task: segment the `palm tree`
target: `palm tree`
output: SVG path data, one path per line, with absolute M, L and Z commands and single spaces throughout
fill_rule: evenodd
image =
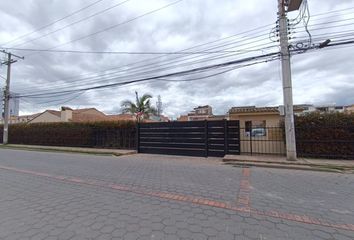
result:
M 129 100 L 126 100 L 121 103 L 123 113 L 128 113 L 133 114 L 136 116 L 136 120 L 139 122 L 143 120 L 144 119 L 148 119 L 151 114 L 156 114 L 156 110 L 150 103 L 150 99 L 153 97 L 149 94 L 144 94 L 140 99 L 137 92 L 135 92 L 136 96 L 136 101 L 135 103 Z

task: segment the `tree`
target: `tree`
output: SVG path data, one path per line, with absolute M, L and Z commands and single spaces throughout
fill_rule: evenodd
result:
M 135 92 L 136 96 L 136 99 L 135 104 L 133 101 L 127 100 L 123 101 L 121 105 L 123 109 L 122 110 L 123 113 L 128 113 L 133 114 L 136 116 L 136 120 L 139 122 L 145 119 L 148 119 L 150 115 L 155 114 L 156 114 L 156 110 L 152 105 L 151 107 L 150 99 L 153 97 L 149 94 L 144 94 L 140 99 L 137 92 Z

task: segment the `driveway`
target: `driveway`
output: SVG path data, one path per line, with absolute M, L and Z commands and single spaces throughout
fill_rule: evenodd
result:
M 25 151 L 0 149 L 0 239 L 132 239 L 280 239 L 354 239 L 354 175 L 291 170 L 284 170 L 257 168 L 237 168 L 225 165 L 218 158 L 194 158 L 143 154 L 114 157 L 74 154 Z

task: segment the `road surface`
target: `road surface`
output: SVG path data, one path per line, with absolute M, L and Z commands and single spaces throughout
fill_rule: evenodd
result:
M 354 239 L 354 175 L 306 171 L 257 168 L 238 168 L 221 164 L 219 159 L 192 158 L 155 155 L 132 155 L 120 157 L 112 157 L 77 154 L 40 152 L 0 149 L 0 239 L 20 239 L 72 240 L 79 239 L 194 239 L 243 239 L 278 240 L 291 239 Z

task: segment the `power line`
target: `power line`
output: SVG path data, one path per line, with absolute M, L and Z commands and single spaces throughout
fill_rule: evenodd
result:
M 116 80 L 122 78 L 122 79 L 126 78 L 139 77 L 150 74 L 155 74 L 153 73 L 165 71 L 169 69 L 174 69 L 186 66 L 190 66 L 201 63 L 206 62 L 210 62 L 214 60 L 227 58 L 228 57 L 232 57 L 237 55 L 241 55 L 242 53 L 237 54 L 222 54 L 204 59 L 199 59 L 195 61 L 178 64 L 179 60 L 170 62 L 164 62 L 163 64 L 159 64 L 156 69 L 151 70 L 151 66 L 145 66 L 129 69 L 128 75 L 106 74 L 103 79 L 103 76 L 94 77 L 89 79 L 85 81 L 81 81 L 76 84 L 66 84 L 62 89 L 74 87 L 78 85 L 80 86 L 84 84 L 96 84 L 100 82 L 106 82 L 112 80 Z M 274 46 L 264 47 L 258 50 L 265 50 L 268 48 L 274 48 Z M 52 90 L 53 86 L 52 87 L 47 90 Z M 166 65 L 168 67 L 161 68 Z M 58 89 L 58 85 L 54 88 Z M 46 91 L 42 89 L 40 92 Z M 137 69 L 133 72 L 132 69 Z M 171 63 L 178 63 L 177 65 Z
M 309 28 L 310 27 L 321 25 L 325 25 L 333 23 L 342 22 L 353 20 L 354 20 L 354 18 L 348 18 L 346 19 L 336 20 L 334 21 L 324 22 L 313 24 L 309 24 Z
M 240 37 L 240 35 L 248 33 L 257 31 L 258 30 L 266 28 L 272 25 L 273 24 L 267 24 L 253 29 L 241 32 L 230 36 L 224 37 L 220 39 L 210 41 L 190 47 L 179 50 L 176 52 L 182 52 L 202 47 L 222 41 L 237 37 Z M 131 63 L 126 64 L 122 66 L 118 66 L 111 68 L 105 69 L 98 72 L 96 72 L 96 74 L 100 73 L 104 73 L 111 70 L 120 69 L 136 65 L 140 63 L 145 63 L 152 60 L 156 60 L 161 59 L 166 56 L 159 56 L 157 57 L 144 59 L 137 62 Z M 94 72 L 90 73 L 87 73 L 74 76 L 72 78 L 62 79 L 64 80 L 68 80 L 84 76 L 92 75 Z M 207 49 L 203 49 L 206 50 L 211 50 L 214 48 L 209 48 Z M 241 39 L 245 38 L 245 36 L 242 36 Z M 265 30 L 263 30 L 259 32 L 263 32 Z
M 121 2 L 119 2 L 119 3 L 107 8 L 97 12 L 93 14 L 81 19 L 74 22 L 66 25 L 53 31 L 47 33 L 40 36 L 24 42 L 19 44 L 14 45 L 14 47 L 16 47 L 24 45 L 30 43 L 48 36 L 55 33 L 63 30 L 67 28 L 77 24 L 88 20 L 92 18 L 115 8 L 122 5 L 127 2 L 132 0 L 125 0 Z
M 259 61 L 257 61 L 252 63 L 234 66 L 229 67 L 225 70 L 217 72 L 218 73 L 210 74 L 205 76 L 193 78 L 183 79 L 176 79 L 158 78 L 149 80 L 149 82 L 159 82 L 159 81 L 175 83 L 180 82 L 189 82 L 198 81 L 213 77 L 227 73 L 241 68 L 250 66 L 262 63 L 270 62 L 279 59 L 279 57 L 275 57 L 270 59 Z M 113 86 L 111 87 L 117 88 L 124 87 L 127 85 L 131 86 L 134 85 L 145 84 L 145 81 L 139 81 L 133 83 L 129 82 L 125 82 L 119 85 Z M 54 96 L 40 96 L 36 97 L 21 97 L 21 99 L 25 98 L 26 100 L 27 98 L 31 99 L 36 98 L 34 99 L 43 98 L 51 98 Z M 67 102 L 62 103 L 62 100 L 55 100 L 53 101 L 44 101 L 37 104 L 39 104 L 57 102 L 61 102 L 61 104 L 63 104 Z M 72 93 L 61 93 L 64 94 L 60 96 L 69 95 L 74 94 Z M 104 88 L 100 88 L 96 90 L 99 90 Z M 74 99 L 78 97 L 79 96 L 75 96 Z M 70 101 L 73 99 L 69 97 Z M 88 91 L 89 90 L 85 90 L 84 92 Z
M 108 80 L 113 80 L 111 79 L 105 79 Z M 111 73 L 108 74 L 109 75 L 111 75 Z M 108 75 L 107 74 L 103 74 L 106 75 Z M 97 78 L 97 77 L 93 77 L 96 78 Z M 69 87 L 71 86 L 66 86 Z M 99 77 L 101 76 L 97 76 Z M 188 64 L 188 63 L 187 62 L 187 64 Z M 113 79 L 114 79 L 114 78 L 113 77 Z M 94 79 L 93 80 L 94 82 Z
M 315 17 L 324 15 L 328 15 L 329 14 L 341 12 L 354 9 L 354 7 L 349 7 L 351 8 L 340 9 L 332 11 L 319 13 L 319 14 L 312 15 L 312 17 Z
M 314 15 L 311 17 L 315 17 L 327 14 L 332 13 L 340 12 L 352 9 L 354 8 L 348 8 L 346 9 L 342 9 L 330 12 L 327 12 Z M 110 70 L 109 68 L 108 70 Z
M 157 12 L 172 6 L 184 0 L 178 0 L 173 2 L 158 8 L 153 10 L 137 16 L 133 18 L 127 20 L 103 29 L 84 36 L 77 38 L 61 44 L 55 46 L 48 49 L 49 50 L 55 49 L 62 46 L 75 42 L 80 41 L 84 39 L 89 38 L 93 36 L 110 30 L 129 23 L 139 19 L 146 16 Z M 32 55 L 35 54 L 34 52 L 33 54 L 27 55 L 27 57 Z
M 156 79 L 177 76 L 182 76 L 195 73 L 197 72 L 206 71 L 210 69 L 215 69 L 225 67 L 232 65 L 238 64 L 255 60 L 271 57 L 278 56 L 280 52 L 272 52 L 274 53 L 265 54 L 232 61 L 201 67 L 188 70 L 171 73 L 162 75 L 144 78 L 133 80 L 123 82 L 108 84 L 101 85 L 92 87 L 88 87 L 79 89 L 70 90 L 58 92 L 51 92 L 40 94 L 18 95 L 17 98 L 26 97 L 42 96 L 61 93 L 66 93 L 86 91 L 90 90 L 106 88 L 115 86 L 124 85 L 137 82 L 143 82 Z
M 191 81 L 204 79 L 208 77 L 215 76 L 230 71 L 234 70 L 232 65 L 234 64 L 248 61 L 253 60 L 259 57 L 262 58 L 266 56 L 272 58 L 261 61 L 244 65 L 240 65 L 235 67 L 235 69 L 263 62 L 273 61 L 274 60 L 279 59 L 279 53 L 270 53 L 272 54 L 263 55 L 256 57 L 252 58 L 248 58 L 236 61 L 232 61 L 216 65 L 204 67 L 198 69 L 194 69 L 182 72 L 174 73 L 162 76 L 157 76 L 149 78 L 144 79 L 140 79 L 129 81 L 114 84 L 110 84 L 104 85 L 88 88 L 62 92 L 62 94 L 68 94 L 96 89 L 102 89 L 110 87 L 116 87 L 123 86 L 134 83 L 142 83 L 148 81 L 154 81 L 158 80 L 176 82 L 187 81 Z M 221 72 L 215 74 L 211 74 L 207 76 L 189 79 L 174 79 L 176 80 L 168 79 L 163 78 L 174 76 L 182 75 L 182 76 L 193 72 L 202 70 L 213 69 L 221 67 L 226 67 L 231 65 L 232 69 L 228 69 Z M 331 47 L 346 45 L 354 43 L 354 38 L 353 40 L 331 44 L 326 48 Z M 304 53 L 295 49 L 290 51 L 295 54 L 299 54 Z M 23 98 L 31 98 L 31 94 L 26 96 L 17 96 Z M 54 93 L 47 93 L 45 97 L 44 94 L 40 94 L 45 98 L 48 98 L 48 95 Z M 313 47 L 310 49 L 318 49 L 318 47 Z
M 96 76 L 82 78 L 77 79 L 80 80 L 80 84 L 82 84 L 84 79 L 88 80 L 91 80 L 91 82 L 99 79 L 104 76 L 109 76 L 123 71 L 124 72 L 129 70 L 129 73 L 131 73 L 133 69 L 138 69 L 138 72 L 145 68 L 147 68 L 151 69 L 151 67 L 158 64 L 158 68 L 164 65 L 167 65 L 172 63 L 179 62 L 179 60 L 170 62 L 163 61 L 165 62 L 161 65 L 160 62 L 145 64 L 145 60 L 143 65 L 139 65 L 135 67 L 126 68 L 130 65 L 131 66 L 137 65 L 135 64 L 131 64 L 125 65 L 119 68 L 124 70 L 107 73 L 106 73 Z M 191 57 L 186 58 L 186 56 L 182 56 L 184 57 L 178 57 L 184 60 L 182 61 L 191 60 L 196 58 L 200 58 L 202 56 L 193 57 L 189 58 Z M 230 44 L 223 44 L 215 47 L 207 48 L 206 51 L 216 49 Z M 243 44 L 239 45 L 235 45 L 239 47 L 244 46 L 245 44 L 256 43 L 257 42 L 265 40 L 263 39 L 259 40 L 257 40 Z M 221 54 L 218 56 L 225 56 L 225 55 L 229 56 L 233 56 L 238 55 L 244 53 L 234 54 L 227 54 L 223 53 L 225 54 Z M 204 62 L 204 59 L 203 61 L 189 62 L 187 64 Z M 249 39 L 256 39 L 257 37 L 249 37 Z M 157 57 L 159 58 L 152 58 L 154 59 L 158 59 L 162 57 Z M 179 67 L 179 65 L 175 66 L 171 66 L 174 67 Z M 226 49 L 232 49 L 234 46 L 232 47 Z M 255 49 L 253 49 L 249 51 L 255 51 Z M 206 59 L 210 61 L 210 58 Z M 143 61 L 139 61 L 138 63 L 142 62 Z M 259 35 L 258 37 L 259 37 L 263 35 Z M 259 49 L 257 50 L 261 50 L 263 49 Z M 243 42 L 242 40 L 241 43 Z
M 2 45 L 6 45 L 13 42 L 23 38 L 29 36 L 46 28 L 55 24 L 56 23 L 61 21 L 72 16 L 77 14 L 78 13 L 91 7 L 105 0 L 98 0 L 88 5 L 73 12 L 65 16 L 50 23 L 38 28 L 33 31 L 29 32 L 25 34 L 15 38 L 7 42 L 0 44 Z
M 138 52 L 118 51 L 91 51 L 69 50 L 59 50 L 39 49 L 25 48 L 1 47 L 0 45 L 0 48 L 3 48 L 9 50 L 25 51 L 36 52 L 40 52 L 59 53 L 63 53 L 84 54 L 104 54 L 131 55 L 192 55 L 207 54 L 224 53 L 228 53 L 243 52 L 242 50 L 238 51 L 206 51 L 184 52 L 142 52 L 136 51 Z

